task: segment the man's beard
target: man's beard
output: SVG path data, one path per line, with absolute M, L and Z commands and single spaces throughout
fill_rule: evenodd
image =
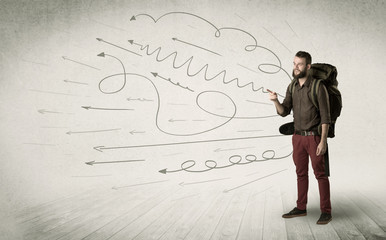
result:
M 296 75 L 295 74 L 293 69 L 292 76 L 296 79 L 303 78 L 307 76 L 307 73 L 308 71 L 306 67 L 303 71 L 300 71 L 300 73 Z

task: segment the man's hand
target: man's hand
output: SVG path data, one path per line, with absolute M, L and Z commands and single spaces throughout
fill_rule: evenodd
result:
M 317 148 L 316 155 L 319 156 L 325 154 L 325 153 L 327 149 L 327 142 L 325 141 L 321 141 L 318 146 Z
M 278 99 L 277 93 L 272 91 L 268 89 L 267 90 L 269 93 L 269 99 L 272 101 L 277 101 Z

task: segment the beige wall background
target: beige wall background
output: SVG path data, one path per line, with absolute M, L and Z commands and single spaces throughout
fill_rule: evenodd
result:
M 255 163 L 247 166 L 236 166 L 199 173 L 179 172 L 164 175 L 158 171 L 164 169 L 180 169 L 183 162 L 193 160 L 197 163 L 190 170 L 208 169 L 205 160 L 215 160 L 219 166 L 228 165 L 230 156 L 252 154 L 257 157 L 275 152 L 277 158 L 291 153 L 291 139 L 287 137 L 251 138 L 278 135 L 278 126 L 291 120 L 291 116 L 286 118 L 274 117 L 274 108 L 263 91 L 252 91 L 251 86 L 238 87 L 235 81 L 225 85 L 220 77 L 207 82 L 204 71 L 197 72 L 207 64 L 207 79 L 226 69 L 226 81 L 238 77 L 240 86 L 252 82 L 256 88 L 273 89 L 283 94 L 290 80 L 286 72 L 291 73 L 293 56 L 299 49 L 312 53 L 314 62 L 328 62 L 338 67 L 339 87 L 343 95 L 343 112 L 337 123 L 336 138 L 329 140 L 331 164 L 331 182 L 377 191 L 385 189 L 384 133 L 385 129 L 384 95 L 386 86 L 384 72 L 385 54 L 385 1 L 373 1 L 213 1 L 6 1 L 0 2 L 0 60 L 1 64 L 0 77 L 0 142 L 0 181 L 2 213 L 9 217 L 15 211 L 95 188 L 110 188 L 134 183 L 169 180 L 173 183 L 206 177 L 231 177 L 235 179 L 249 171 L 279 168 L 293 168 L 291 157 L 264 164 Z M 97 147 L 138 146 L 130 148 L 96 151 Z M 194 55 L 188 76 L 187 71 L 188 64 L 178 67 Z M 174 52 L 178 53 L 173 68 L 173 57 L 160 61 Z M 244 50 L 247 45 L 258 46 L 253 52 Z M 157 59 L 155 54 L 149 55 L 158 48 L 162 48 Z M 123 163 L 104 163 L 102 162 L 143 160 Z M 100 163 L 92 166 L 84 163 L 93 161 Z M 156 72 L 162 77 L 156 77 L 150 72 Z M 281 64 L 282 70 L 274 67 Z M 105 57 L 96 56 L 103 52 Z M 222 35 L 216 37 L 216 30 Z

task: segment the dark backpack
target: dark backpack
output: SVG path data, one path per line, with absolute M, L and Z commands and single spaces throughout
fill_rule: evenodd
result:
M 332 138 L 335 137 L 335 124 L 337 119 L 340 115 L 342 107 L 342 99 L 341 94 L 337 87 L 338 86 L 337 75 L 337 71 L 336 67 L 329 64 L 323 63 L 316 63 L 311 65 L 311 76 L 317 81 L 313 81 L 311 87 L 311 99 L 315 107 L 318 109 L 317 93 L 321 84 L 324 84 L 327 90 L 329 96 L 330 110 L 331 123 L 329 128 L 328 137 Z M 294 130 L 293 123 L 288 123 L 281 126 L 279 130 L 282 134 L 293 134 Z M 293 80 L 290 85 L 289 88 L 291 95 L 295 86 L 295 80 Z M 321 134 L 321 126 L 319 126 L 318 130 Z

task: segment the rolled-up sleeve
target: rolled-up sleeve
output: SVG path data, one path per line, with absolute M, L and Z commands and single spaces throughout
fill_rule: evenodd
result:
M 318 90 L 318 102 L 320 114 L 321 122 L 321 124 L 330 124 L 331 122 L 330 109 L 329 98 L 327 90 L 324 84 L 320 84 L 320 86 Z
M 293 107 L 292 99 L 292 95 L 289 90 L 290 84 L 287 88 L 285 97 L 283 101 L 282 105 L 284 109 L 283 113 L 281 115 L 278 111 L 277 113 L 281 116 L 284 117 L 290 114 L 291 111 Z

